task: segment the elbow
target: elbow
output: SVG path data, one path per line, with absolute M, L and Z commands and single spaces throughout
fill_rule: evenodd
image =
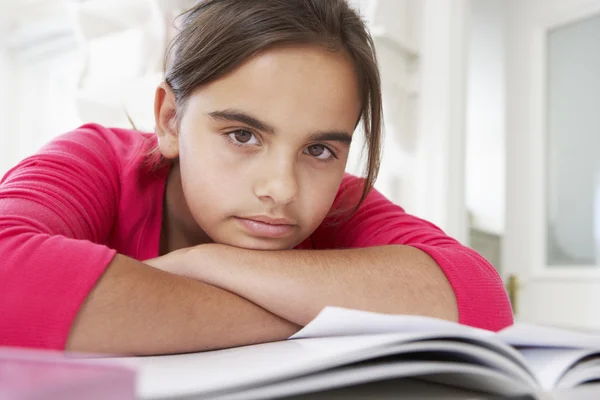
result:
M 436 261 L 451 287 L 455 298 L 458 312 L 458 323 L 492 331 L 497 331 L 513 324 L 513 314 L 506 290 L 500 276 L 494 266 L 483 257 L 472 249 L 459 245 L 443 247 L 422 245 L 416 247 L 424 251 Z

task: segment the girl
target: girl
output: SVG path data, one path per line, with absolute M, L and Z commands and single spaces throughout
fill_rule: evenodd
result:
M 381 312 L 429 315 L 496 331 L 512 323 L 512 315 L 502 283 L 493 267 L 478 254 L 445 235 L 440 229 L 403 211 L 372 188 L 379 165 L 382 110 L 380 84 L 373 44 L 363 22 L 344 0 L 206 0 L 186 12 L 183 27 L 167 53 L 165 81 L 155 91 L 156 134 L 149 134 L 88 124 L 59 137 L 9 171 L 0 185 L 0 345 L 10 345 L 138 355 L 198 351 L 285 339 L 309 322 L 326 304 Z M 365 180 L 344 173 L 353 131 L 361 121 L 369 146 Z

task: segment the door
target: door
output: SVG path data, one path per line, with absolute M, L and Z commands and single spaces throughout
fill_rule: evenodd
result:
M 506 223 L 503 253 L 503 276 L 516 290 L 516 320 L 522 321 L 588 329 L 600 331 L 600 0 L 510 0 L 508 4 L 507 24 L 506 161 Z

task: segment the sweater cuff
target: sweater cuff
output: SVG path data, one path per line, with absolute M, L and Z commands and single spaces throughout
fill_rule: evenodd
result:
M 502 280 L 493 266 L 477 253 L 471 249 L 460 245 L 449 247 L 444 247 L 418 244 L 410 245 L 426 253 L 439 265 L 449 282 L 455 294 L 459 317 L 459 323 L 479 328 L 497 331 L 513 324 L 513 317 L 511 307 Z

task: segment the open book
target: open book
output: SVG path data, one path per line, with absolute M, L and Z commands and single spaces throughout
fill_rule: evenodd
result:
M 428 317 L 377 314 L 328 306 L 311 322 L 289 340 L 216 351 L 168 356 L 131 358 L 125 360 L 138 368 L 138 395 L 145 399 L 179 398 L 250 399 L 277 398 L 372 382 L 408 378 L 416 378 L 481 392 L 507 396 L 541 393 L 559 388 L 570 388 L 600 381 L 600 336 L 546 327 L 518 324 L 495 333 Z

